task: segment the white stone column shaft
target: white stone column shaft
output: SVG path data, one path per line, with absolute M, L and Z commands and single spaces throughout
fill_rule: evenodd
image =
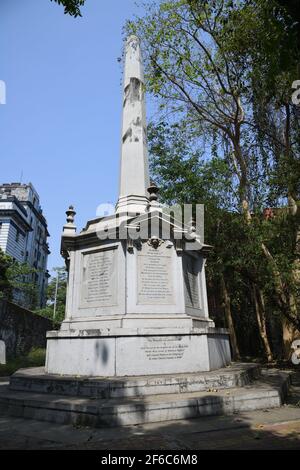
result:
M 149 169 L 146 130 L 146 120 L 143 67 L 139 39 L 135 36 L 131 36 L 126 40 L 124 82 L 123 113 L 122 118 L 121 157 L 120 180 L 119 197 L 117 205 L 117 212 L 129 211 L 138 212 L 144 212 L 148 201 L 148 196 L 147 189 L 149 186 Z

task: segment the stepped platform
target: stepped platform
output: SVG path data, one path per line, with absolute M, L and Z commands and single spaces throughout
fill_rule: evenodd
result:
M 121 377 L 83 377 L 65 376 L 46 374 L 43 367 L 39 368 L 22 369 L 15 373 L 10 379 L 10 390 L 43 393 L 52 393 L 71 396 L 76 396 L 102 398 L 120 398 L 164 394 L 189 392 L 206 391 L 210 389 L 222 389 L 236 387 L 240 387 L 248 384 L 260 376 L 260 368 L 256 365 L 242 364 L 234 365 L 214 371 L 197 373 L 173 374 L 167 374 L 147 376 Z
M 193 418 L 204 416 L 223 415 L 258 409 L 267 409 L 281 406 L 286 398 L 290 384 L 290 373 L 273 370 L 261 370 L 257 365 L 235 364 L 217 371 L 201 373 L 139 377 L 105 378 L 84 378 L 53 376 L 46 375 L 42 368 L 21 370 L 12 376 L 10 383 L 2 383 L 0 389 L 0 412 L 14 416 L 58 423 L 71 423 L 75 425 L 102 427 L 110 427 Z

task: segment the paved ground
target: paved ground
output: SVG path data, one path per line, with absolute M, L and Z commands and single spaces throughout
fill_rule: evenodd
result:
M 143 449 L 178 449 L 182 450 L 223 449 L 300 449 L 300 373 L 294 375 L 293 386 L 289 399 L 288 404 L 278 409 L 258 411 L 223 417 L 213 417 L 124 427 L 105 429 L 77 428 L 70 425 L 61 425 L 9 417 L 0 415 L 0 449 L 92 449 L 105 450 L 128 449 L 132 450 Z

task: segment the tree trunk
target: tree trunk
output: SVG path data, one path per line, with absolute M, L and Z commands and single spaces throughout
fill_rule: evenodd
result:
M 222 295 L 224 303 L 224 307 L 225 313 L 226 323 L 229 330 L 230 338 L 232 349 L 233 359 L 236 360 L 240 359 L 240 354 L 238 345 L 232 317 L 230 297 L 227 289 L 225 281 L 223 275 L 221 277 L 221 285 Z
M 262 291 L 253 284 L 252 285 L 252 290 L 255 308 L 256 315 L 258 326 L 259 332 L 262 342 L 267 360 L 270 363 L 273 359 L 273 355 L 270 346 L 267 334 L 266 325 L 265 305 Z
M 282 277 L 275 260 L 266 245 L 263 242 L 261 245 L 262 251 L 268 263 L 272 270 L 274 281 L 277 300 L 280 308 L 287 321 L 291 322 L 295 328 L 299 328 L 300 322 L 297 310 L 297 303 L 295 297 L 292 292 L 289 292 L 290 300 L 287 295 L 282 281 Z M 240 145 L 239 132 L 237 131 L 234 139 L 231 135 L 234 152 L 234 159 L 233 161 L 239 181 L 239 192 L 241 200 L 240 203 L 247 223 L 251 225 L 252 217 L 247 198 L 247 188 L 249 183 L 247 176 L 247 165 Z M 296 202 L 289 192 L 289 210 L 292 215 L 296 215 L 298 207 Z M 290 150 L 289 143 L 289 119 L 287 119 L 286 140 L 285 146 L 287 155 L 289 155 Z M 299 280 L 299 265 L 298 270 L 294 269 L 294 277 Z M 296 251 L 300 243 L 296 244 Z M 289 112 L 287 109 L 287 116 L 289 116 Z
M 272 269 L 274 280 L 274 284 L 279 306 L 280 306 L 282 313 L 285 317 L 287 321 L 291 322 L 295 328 L 299 328 L 300 321 L 298 317 L 297 306 L 296 302 L 292 293 L 290 295 L 290 299 L 288 299 L 285 290 L 284 286 L 282 281 L 281 274 L 277 266 L 276 262 L 268 249 L 264 243 L 262 243 L 262 249 L 264 254 L 269 262 L 269 265 Z
M 295 331 L 296 331 L 292 324 L 288 322 L 286 318 L 283 318 L 282 323 L 282 329 L 283 349 L 283 359 L 288 361 L 290 359 L 291 355 L 291 346 L 295 336 Z

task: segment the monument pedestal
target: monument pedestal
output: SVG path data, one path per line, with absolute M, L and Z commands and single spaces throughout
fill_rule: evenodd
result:
M 59 374 L 75 376 L 114 377 L 164 374 L 198 372 L 219 369 L 230 362 L 230 351 L 227 330 L 212 328 L 168 328 L 114 328 L 102 330 L 79 330 L 48 332 L 47 347 L 46 372 L 50 374 Z
M 207 248 L 195 240 L 192 245 L 174 238 L 174 233 L 180 229 L 178 224 L 166 220 L 162 212 L 155 211 L 139 216 L 127 218 L 111 217 L 109 223 L 104 219 L 93 221 L 78 235 L 67 233 L 63 235 L 63 254 L 68 254 L 69 266 L 69 275 L 66 318 L 62 324 L 60 331 L 49 332 L 47 338 L 47 349 L 46 372 L 51 374 L 116 377 L 208 371 L 221 368 L 230 363 L 230 348 L 227 330 L 215 328 L 208 314 L 205 279 L 205 260 Z M 119 239 L 126 227 L 129 231 L 134 227 L 143 238 L 151 225 L 151 238 Z M 104 222 L 107 231 L 116 230 L 115 239 L 104 239 Z M 162 233 L 168 233 L 168 238 L 162 239 Z

